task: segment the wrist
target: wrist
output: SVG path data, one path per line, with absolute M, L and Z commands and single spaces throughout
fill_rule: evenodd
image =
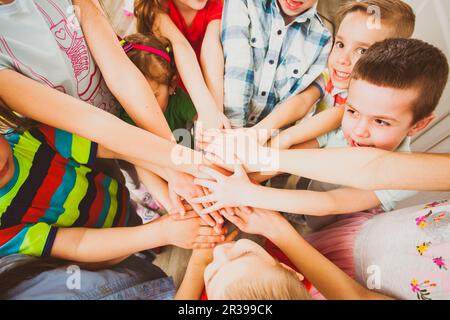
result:
M 281 249 L 283 248 L 285 243 L 288 243 L 298 235 L 297 231 L 293 227 L 287 220 L 280 216 L 278 220 L 271 225 L 271 228 L 267 228 L 265 232 L 264 236 Z
M 160 218 L 153 222 L 146 225 L 144 225 L 148 227 L 147 233 L 148 235 L 151 230 L 152 234 L 153 237 L 153 235 L 158 238 L 159 245 L 158 245 L 154 247 L 159 247 L 169 245 L 173 245 L 173 244 L 170 237 L 171 233 L 171 227 L 170 223 L 172 222 L 172 218 L 167 215 Z
M 256 159 L 256 163 L 252 162 L 250 158 L 246 164 L 247 168 L 252 172 L 277 172 L 280 166 L 279 162 L 280 160 L 280 150 L 275 148 L 267 147 L 260 147 L 257 152 L 258 152 Z
M 212 253 L 210 258 L 201 257 L 195 254 L 195 252 L 193 252 L 191 258 L 189 262 L 189 264 L 197 270 L 204 269 L 212 262 Z M 210 249 L 205 249 L 208 250 Z
M 261 186 L 252 182 L 248 182 L 250 183 L 243 188 L 238 188 L 234 190 L 237 196 L 236 206 L 245 206 L 258 208 L 262 206 L 260 205 L 261 201 L 261 196 L 264 195 L 264 187 Z

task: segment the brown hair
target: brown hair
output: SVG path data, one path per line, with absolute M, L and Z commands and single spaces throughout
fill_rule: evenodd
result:
M 127 53 L 127 54 L 130 59 L 144 75 L 148 79 L 153 80 L 160 84 L 166 85 L 170 85 L 174 76 L 176 73 L 176 68 L 173 61 L 170 63 L 159 55 L 145 51 L 133 49 Z M 167 39 L 150 34 L 145 35 L 138 33 L 125 37 L 125 41 L 132 44 L 139 44 L 151 47 L 166 52 L 167 48 L 171 51 L 170 43 Z
M 352 1 L 345 4 L 340 7 L 337 12 L 338 22 L 340 24 L 347 14 L 354 12 L 359 11 L 369 14 L 373 8 L 377 8 L 381 16 L 382 23 L 387 25 L 392 31 L 392 37 L 396 37 L 407 38 L 411 37 L 414 31 L 416 18 L 413 10 L 410 5 L 400 0 L 364 0 L 360 1 Z
M 145 33 L 156 32 L 154 28 L 154 24 L 156 16 L 159 12 L 165 11 L 165 0 L 134 0 L 134 14 L 136 18 L 137 24 L 137 32 L 147 34 Z
M 370 47 L 357 63 L 354 68 L 352 76 L 352 80 L 363 80 L 378 86 L 400 89 L 415 89 L 418 91 L 416 100 L 412 107 L 414 124 L 415 123 L 433 113 L 438 104 L 447 83 L 449 72 L 449 67 L 447 59 L 441 50 L 423 41 L 416 39 L 399 39 L 388 39 L 377 43 Z
M 310 300 L 311 296 L 306 289 L 303 284 L 299 279 L 295 271 L 287 269 L 279 263 L 278 264 L 259 277 L 250 279 L 242 279 L 242 281 L 237 281 L 226 287 L 223 290 L 218 298 L 222 300 Z

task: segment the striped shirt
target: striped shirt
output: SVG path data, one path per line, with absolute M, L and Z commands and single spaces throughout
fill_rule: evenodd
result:
M 70 227 L 103 228 L 127 226 L 130 213 L 129 193 L 126 187 L 107 176 L 88 167 L 96 158 L 97 144 L 63 131 L 44 126 L 39 129 L 32 129 L 22 134 L 12 133 L 5 136 L 12 149 L 14 168 L 13 178 L 0 190 L 0 256 L 18 253 L 36 256 L 49 256 L 58 228 Z
M 320 19 L 314 7 L 301 14 L 290 24 L 286 25 L 276 0 L 225 0 L 222 24 L 222 42 L 224 50 L 225 63 L 224 105 L 226 115 L 231 121 L 232 127 L 240 127 L 251 126 L 259 122 L 271 112 L 277 105 L 290 97 L 296 95 L 304 90 L 316 80 L 325 68 L 332 45 L 332 36 Z

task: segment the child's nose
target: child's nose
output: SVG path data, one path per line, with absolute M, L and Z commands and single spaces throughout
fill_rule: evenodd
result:
M 355 135 L 359 137 L 365 138 L 369 137 L 369 132 L 367 123 L 365 120 L 361 119 L 356 125 L 353 130 Z
M 338 62 L 340 65 L 349 66 L 351 65 L 351 58 L 349 53 L 345 52 L 343 52 L 338 58 Z

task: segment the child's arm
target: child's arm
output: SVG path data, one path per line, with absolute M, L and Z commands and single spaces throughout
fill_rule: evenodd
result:
M 215 205 L 203 210 L 203 214 L 226 207 L 247 206 L 300 214 L 304 214 L 318 216 L 342 214 L 356 212 L 374 208 L 381 204 L 375 192 L 348 188 L 343 188 L 325 192 L 321 192 L 302 190 L 287 190 L 264 187 L 251 183 L 247 175 L 241 166 L 237 165 L 234 175 L 227 177 L 208 167 L 203 167 L 199 169 L 206 174 L 209 174 L 216 182 L 209 180 L 197 179 L 196 183 L 210 190 L 210 194 L 204 197 L 193 200 L 197 203 L 211 202 Z
M 226 216 L 230 221 L 240 228 L 243 232 L 262 235 L 270 240 L 283 251 L 303 275 L 317 288 L 320 293 L 328 299 L 345 300 L 391 299 L 384 295 L 373 292 L 365 288 L 351 278 L 304 240 L 301 236 L 279 213 L 271 211 L 258 209 L 254 209 L 254 213 L 248 214 L 241 211 L 236 211 L 236 216 Z
M 157 17 L 156 26 L 162 36 L 166 37 L 171 42 L 174 52 L 177 69 L 196 108 L 199 116 L 199 120 L 203 122 L 202 124 L 204 128 L 223 128 L 226 118 L 219 110 L 212 96 L 207 87 L 194 51 L 187 40 L 172 21 L 168 15 L 164 13 L 160 13 Z
M 450 156 L 445 154 L 438 154 L 406 153 L 392 152 L 374 148 L 338 148 L 291 150 L 278 150 L 260 146 L 255 138 L 247 135 L 230 135 L 239 141 L 243 141 L 245 148 L 237 148 L 231 149 L 238 152 L 236 156 L 249 172 L 257 172 L 266 171 L 269 166 L 271 171 L 278 171 L 292 174 L 315 180 L 369 190 L 387 190 L 394 189 L 428 191 L 446 191 L 450 189 L 450 170 L 442 170 L 450 166 Z M 208 138 L 218 140 L 217 144 L 210 143 L 209 147 L 211 152 L 217 155 L 207 157 L 217 165 L 229 168 L 234 162 L 225 162 L 226 155 L 223 154 L 224 142 L 230 134 L 223 135 L 207 132 Z M 260 156 L 255 160 L 251 157 L 247 157 L 246 149 Z
M 78 0 L 73 3 L 79 6 L 81 14 L 80 20 L 89 48 L 95 59 L 109 88 L 138 126 L 169 140 L 173 139 L 172 133 L 151 89 L 141 72 L 136 68 L 126 55 L 119 43 L 115 34 L 110 25 L 97 0 L 82 1 Z M 185 182 L 181 188 L 179 181 L 189 180 L 184 174 L 166 168 L 171 185 L 175 186 L 179 194 L 185 197 L 190 193 L 195 193 L 195 187 Z M 205 89 L 200 97 L 194 95 L 197 106 L 201 98 L 206 110 L 202 113 L 217 121 L 221 117 L 210 111 L 208 99 L 209 93 L 204 85 Z M 203 78 L 200 82 L 201 72 L 197 72 L 199 79 L 194 79 L 198 84 L 203 83 Z M 196 65 L 195 55 L 188 42 L 187 45 L 191 50 Z M 188 74 L 196 74 L 196 69 L 190 70 Z M 189 53 L 185 50 L 181 54 L 186 55 Z
M 51 256 L 61 259 L 77 262 L 83 262 L 87 263 L 108 261 L 124 257 L 134 253 L 156 247 L 168 245 L 173 245 L 185 248 L 201 247 L 202 248 L 210 248 L 213 244 L 224 240 L 224 236 L 216 234 L 212 228 L 204 226 L 199 218 L 194 218 L 187 220 L 176 221 L 168 216 L 165 216 L 149 224 L 136 227 L 120 228 L 95 229 L 81 228 L 58 228 L 51 252 Z
M 207 86 L 213 97 L 220 112 L 223 113 L 223 106 L 224 66 L 224 57 L 223 50 L 220 39 L 221 20 L 215 20 L 210 22 L 207 28 L 205 36 L 203 41 L 200 59 L 202 69 Z
M 80 22 L 90 50 L 97 64 L 108 87 L 116 98 L 139 127 L 156 134 L 167 139 L 172 139 L 172 134 L 168 125 L 153 93 L 148 83 L 143 75 L 134 65 L 126 55 L 120 45 L 116 35 L 110 25 L 97 0 L 81 1 L 83 0 L 75 0 L 74 5 L 79 6 L 80 12 Z
M 197 164 L 203 161 L 200 153 L 173 143 L 137 127 L 129 125 L 113 115 L 92 106 L 80 100 L 43 85 L 12 70 L 1 70 L 0 75 L 0 98 L 6 106 L 15 112 L 34 120 L 65 131 L 74 133 L 102 145 L 119 154 L 124 154 L 134 158 L 187 173 L 198 175 Z M 41 112 L 44 105 L 46 112 Z
M 303 122 L 285 130 L 271 140 L 269 145 L 273 148 L 284 149 L 288 149 L 295 145 L 315 139 L 331 131 L 336 129 L 340 126 L 345 108 L 338 107 L 334 107 L 321 112 L 314 116 L 303 121 Z
M 181 186 L 175 186 L 174 188 L 177 193 L 169 190 L 169 197 L 172 201 L 167 210 L 176 209 L 179 213 L 184 214 L 186 213 L 181 200 L 178 194 L 182 194 L 184 198 L 198 214 L 201 214 L 203 207 L 200 205 L 192 202 L 192 199 L 204 194 L 203 189 L 193 184 L 195 178 L 190 175 L 186 175 L 186 180 L 178 181 Z M 146 170 L 150 172 L 154 172 L 168 182 L 168 175 L 166 171 L 148 161 L 143 161 L 134 157 L 126 156 L 120 153 L 116 153 L 101 145 L 98 145 L 97 157 L 124 160 L 135 165 L 137 168 L 141 168 L 141 170 Z M 210 215 L 201 215 L 202 219 L 211 226 L 219 225 L 223 223 L 223 219 L 218 212 L 214 212 Z M 183 191 L 183 187 L 187 192 L 180 192 L 179 190 Z M 160 180 L 157 184 L 162 186 Z M 166 194 L 163 198 L 167 199 Z M 176 153 L 172 153 L 175 157 Z M 143 173 L 145 177 L 147 173 Z M 164 190 L 160 191 L 164 194 Z M 192 161 L 188 159 L 185 161 Z M 195 162 L 191 164 L 195 165 Z
M 270 131 L 282 128 L 297 121 L 304 117 L 317 101 L 320 97 L 321 92 L 316 86 L 312 85 L 304 91 L 282 103 L 278 106 L 265 118 L 252 128 L 256 130 L 265 130 Z

